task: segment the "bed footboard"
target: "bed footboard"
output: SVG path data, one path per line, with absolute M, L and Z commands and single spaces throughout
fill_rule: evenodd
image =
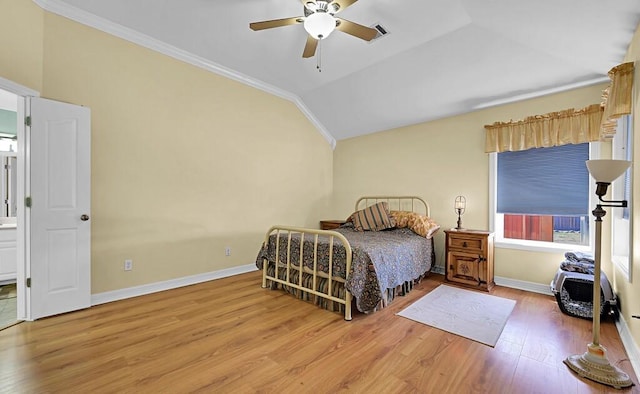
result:
M 275 250 L 276 262 L 270 262 L 265 258 L 262 265 L 262 287 L 266 288 L 269 281 L 283 285 L 326 300 L 344 305 L 344 320 L 352 320 L 351 308 L 352 304 L 352 294 L 344 287 L 344 292 L 338 291 L 337 286 L 344 286 L 345 280 L 350 271 L 352 259 L 352 250 L 348 241 L 340 232 L 285 226 L 274 226 L 266 233 L 264 247 L 275 239 Z M 334 271 L 335 255 L 334 250 L 339 244 L 345 251 L 344 271 L 340 269 L 342 276 Z M 319 250 L 328 248 L 328 255 L 320 255 Z

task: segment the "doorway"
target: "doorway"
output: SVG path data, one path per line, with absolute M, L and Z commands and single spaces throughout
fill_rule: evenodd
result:
M 17 133 L 18 125 L 18 103 L 19 97 L 14 93 L 0 89 L 0 330 L 18 323 L 18 306 L 17 277 L 18 266 L 17 253 L 17 161 L 18 139 Z
M 87 107 L 41 98 L 38 92 L 0 77 L 0 90 L 12 93 L 17 97 L 15 202 L 16 260 L 16 301 L 17 319 L 27 321 L 91 307 L 91 225 L 90 218 L 91 160 L 91 110 Z M 2 245 L 0 241 L 0 260 L 2 260 Z

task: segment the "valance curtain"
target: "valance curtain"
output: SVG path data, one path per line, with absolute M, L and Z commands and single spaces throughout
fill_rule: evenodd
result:
M 596 141 L 600 139 L 600 132 L 603 112 L 600 104 L 594 104 L 582 109 L 570 109 L 541 115 L 531 116 L 519 121 L 497 122 L 491 125 L 485 125 L 486 132 L 485 149 L 486 153 L 510 151 L 519 151 L 533 148 L 548 147 Z
M 612 83 L 603 93 L 603 104 L 594 104 L 578 110 L 571 109 L 540 115 L 531 116 L 519 121 L 496 122 L 491 125 L 485 125 L 486 132 L 485 149 L 487 153 L 495 152 L 518 151 L 534 148 L 558 146 L 596 141 L 612 137 L 615 133 L 618 117 L 631 113 L 634 63 L 624 63 L 613 68 L 608 72 Z
M 617 126 L 617 119 L 624 115 L 630 114 L 632 110 L 632 95 L 634 68 L 634 62 L 627 62 L 619 65 L 611 69 L 608 74 L 611 80 L 611 84 L 603 93 L 603 102 L 604 112 L 602 121 L 601 138 L 612 138 L 615 134 Z

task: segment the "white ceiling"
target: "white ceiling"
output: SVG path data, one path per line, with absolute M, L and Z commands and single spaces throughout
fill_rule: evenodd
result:
M 255 85 L 270 86 L 295 98 L 317 124 L 337 140 L 463 113 L 501 103 L 606 81 L 608 71 L 622 61 L 640 18 L 640 0 L 360 0 L 337 15 L 342 18 L 368 26 L 379 23 L 391 33 L 371 43 L 335 30 L 322 44 L 322 73 L 316 70 L 316 58 L 305 59 L 301 57 L 307 35 L 301 24 L 259 31 L 250 31 L 248 23 L 304 15 L 300 0 L 34 0 L 49 5 L 49 9 L 62 4 L 68 9 L 78 9 L 149 37 L 228 70 Z

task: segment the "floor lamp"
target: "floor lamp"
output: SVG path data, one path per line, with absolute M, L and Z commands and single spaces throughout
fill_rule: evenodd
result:
M 627 207 L 627 200 L 607 201 L 602 198 L 606 193 L 609 185 L 629 168 L 632 162 L 620 160 L 589 160 L 585 163 L 590 173 L 596 181 L 596 193 L 600 202 L 592 212 L 595 218 L 595 250 L 593 292 L 593 342 L 587 345 L 587 350 L 584 354 L 568 356 L 564 361 L 567 366 L 581 376 L 597 382 L 618 388 L 633 386 L 630 376 L 618 368 L 610 364 L 606 356 L 606 350 L 600 343 L 600 331 L 601 301 L 600 297 L 601 285 L 601 246 L 602 218 L 607 214 L 603 207 Z

